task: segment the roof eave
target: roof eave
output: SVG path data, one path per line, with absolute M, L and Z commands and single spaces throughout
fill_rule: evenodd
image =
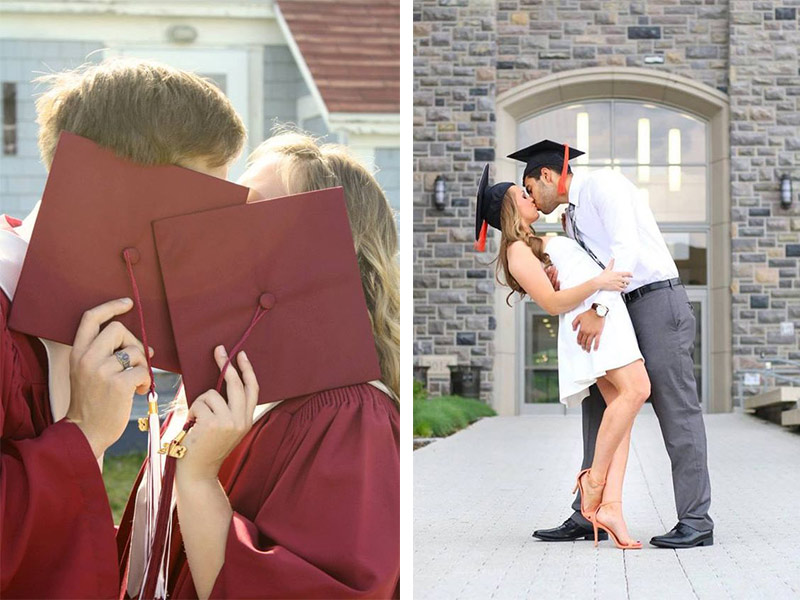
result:
M 344 131 L 350 134 L 365 135 L 385 135 L 400 136 L 400 113 L 362 113 L 336 112 L 328 114 L 328 127 L 333 131 Z

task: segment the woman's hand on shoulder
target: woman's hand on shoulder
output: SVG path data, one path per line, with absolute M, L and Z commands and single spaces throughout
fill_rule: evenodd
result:
M 632 278 L 632 273 L 628 272 L 613 271 L 614 263 L 614 259 L 612 258 L 602 273 L 595 278 L 599 290 L 623 292 L 625 291 Z
M 186 453 L 176 464 L 176 477 L 185 481 L 192 480 L 216 480 L 220 468 L 224 460 L 239 443 L 252 426 L 254 410 L 257 404 L 259 388 L 251 363 L 244 352 L 240 352 L 237 357 L 237 363 L 241 372 L 241 378 L 232 361 L 225 373 L 226 388 L 228 400 L 214 390 L 210 390 L 199 396 L 190 407 L 188 417 L 194 419 L 195 423 L 186 436 L 182 444 L 186 447 Z M 227 359 L 226 351 L 221 345 L 215 349 L 214 357 L 221 371 Z

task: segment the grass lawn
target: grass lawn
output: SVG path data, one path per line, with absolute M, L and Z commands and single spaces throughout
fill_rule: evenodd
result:
M 456 396 L 446 396 L 427 399 L 423 397 L 418 397 L 415 393 L 413 412 L 413 433 L 415 437 L 443 437 L 452 434 L 484 416 L 495 416 L 496 412 L 492 408 L 480 401 Z
M 103 472 L 104 483 L 108 494 L 115 524 L 119 523 L 132 487 L 145 456 L 145 452 L 136 452 L 130 454 L 104 457 Z

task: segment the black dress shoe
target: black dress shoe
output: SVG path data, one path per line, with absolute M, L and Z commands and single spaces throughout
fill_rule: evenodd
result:
M 690 548 L 700 546 L 713 546 L 713 530 L 707 531 L 699 531 L 689 526 L 679 522 L 671 531 L 666 534 L 654 537 L 650 540 L 650 544 L 658 547 L 676 549 Z
M 537 530 L 533 532 L 532 536 L 545 541 L 574 541 L 582 538 L 586 540 L 594 540 L 593 528 L 584 526 L 576 522 L 570 517 L 561 525 L 555 528 Z M 608 539 L 608 534 L 602 530 L 598 532 L 598 540 L 604 540 Z

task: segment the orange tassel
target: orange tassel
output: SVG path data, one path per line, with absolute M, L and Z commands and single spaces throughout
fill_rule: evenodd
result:
M 566 194 L 566 179 L 568 166 L 569 156 L 569 148 L 568 144 L 565 144 L 565 151 L 563 165 L 561 174 L 557 189 L 557 193 L 560 195 Z
M 474 244 L 474 249 L 479 252 L 485 252 L 486 241 L 487 235 L 488 226 L 488 222 L 484 220 L 482 226 L 480 233 L 479 238 Z

